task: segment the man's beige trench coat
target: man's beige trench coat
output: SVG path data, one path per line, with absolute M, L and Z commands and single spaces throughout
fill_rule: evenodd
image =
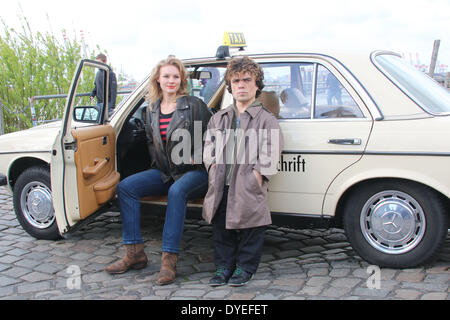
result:
M 240 117 L 240 130 L 235 131 L 231 130 L 234 112 L 233 105 L 216 113 L 209 121 L 203 155 L 204 163 L 209 175 L 208 190 L 204 200 L 202 216 L 210 225 L 221 201 L 226 179 L 226 164 L 230 154 L 236 153 L 230 179 L 226 215 L 226 229 L 242 229 L 268 225 L 272 222 L 267 199 L 267 193 L 268 181 L 272 175 L 276 174 L 280 155 L 283 147 L 283 139 L 277 118 L 259 102 L 254 102 Z M 259 185 L 253 170 L 259 171 L 263 177 L 263 185 Z M 236 148 L 232 147 L 235 142 Z

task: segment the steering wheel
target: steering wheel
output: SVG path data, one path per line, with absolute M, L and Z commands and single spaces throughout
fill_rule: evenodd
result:
M 142 119 L 138 118 L 134 118 L 135 126 L 137 130 L 145 130 L 145 125 Z
M 129 120 L 129 123 L 132 129 L 132 135 L 134 140 L 138 142 L 138 141 L 144 141 L 146 140 L 145 125 L 143 121 L 139 118 L 136 118 L 134 117 Z

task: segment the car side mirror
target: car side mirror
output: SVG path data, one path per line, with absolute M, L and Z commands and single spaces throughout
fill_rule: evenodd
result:
M 100 112 L 98 108 L 94 106 L 78 106 L 74 108 L 74 112 L 73 116 L 74 120 L 78 122 L 97 123 L 99 122 Z

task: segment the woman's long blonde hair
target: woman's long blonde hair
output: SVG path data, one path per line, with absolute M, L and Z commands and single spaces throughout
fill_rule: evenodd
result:
M 171 65 L 176 67 L 179 71 L 181 80 L 180 87 L 177 93 L 177 98 L 184 95 L 188 94 L 187 72 L 181 61 L 174 56 L 170 55 L 165 59 L 160 61 L 154 68 L 150 77 L 148 92 L 146 98 L 150 105 L 154 104 L 158 99 L 162 98 L 162 91 L 160 85 L 157 81 L 160 75 L 160 69 L 164 66 Z

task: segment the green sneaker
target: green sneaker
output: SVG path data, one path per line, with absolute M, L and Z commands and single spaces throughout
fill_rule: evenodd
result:
M 235 287 L 242 286 L 249 282 L 250 281 L 253 275 L 253 274 L 244 270 L 239 267 L 237 267 L 228 282 L 228 285 Z
M 212 287 L 225 285 L 233 274 L 233 270 L 223 267 L 219 267 L 216 271 L 215 275 L 210 279 L 209 284 Z

